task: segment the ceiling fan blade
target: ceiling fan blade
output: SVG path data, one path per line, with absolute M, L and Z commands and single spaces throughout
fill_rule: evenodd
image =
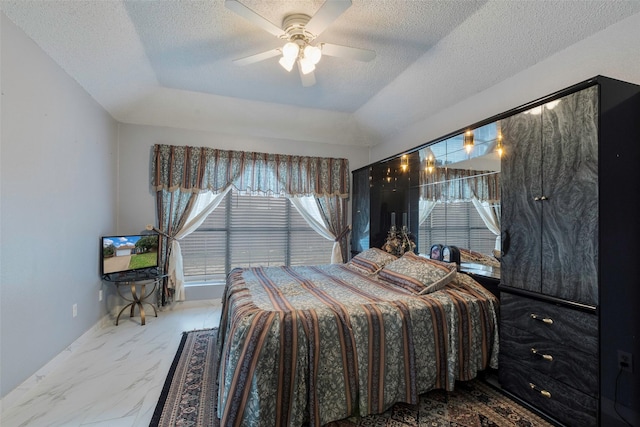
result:
M 321 43 L 322 55 L 324 55 L 351 59 L 364 62 L 368 62 L 374 59 L 376 55 L 375 51 L 332 44 L 326 43 Z
M 325 2 L 305 26 L 306 30 L 315 36 L 319 35 L 344 12 L 350 7 L 352 3 L 351 0 L 326 0 Z
M 302 73 L 302 68 L 299 61 L 298 62 L 298 69 L 302 84 L 305 87 L 309 87 L 315 85 L 316 81 L 315 76 L 313 71 L 306 74 Z
M 225 7 L 270 33 L 277 37 L 281 37 L 286 35 L 283 30 L 255 12 L 238 1 L 236 0 L 225 0 Z
M 234 64 L 241 66 L 247 65 L 265 60 L 281 54 L 281 50 L 277 48 L 271 50 L 249 56 L 233 60 Z

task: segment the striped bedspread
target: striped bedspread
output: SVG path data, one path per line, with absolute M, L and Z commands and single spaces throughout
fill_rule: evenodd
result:
M 269 426 L 317 426 L 352 416 L 383 412 L 396 402 L 416 403 L 420 394 L 435 388 L 453 389 L 455 380 L 473 379 L 479 370 L 498 366 L 497 299 L 471 278 L 462 274 L 440 291 L 420 296 L 371 276 L 358 273 L 343 264 L 318 266 L 254 268 L 234 271 L 229 275 L 223 299 L 223 310 L 218 338 L 219 363 L 218 378 L 219 383 L 218 412 L 222 425 Z

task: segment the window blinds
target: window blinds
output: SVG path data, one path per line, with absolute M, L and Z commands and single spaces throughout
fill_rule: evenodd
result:
M 428 253 L 431 244 L 446 244 L 468 249 L 485 254 L 491 254 L 494 248 L 496 236 L 486 227 L 477 211 L 470 201 L 447 203 L 438 203 L 424 223 L 419 227 L 419 253 Z
M 199 228 L 181 241 L 183 255 L 184 273 L 187 281 L 200 281 L 205 280 L 222 281 L 231 270 L 237 267 L 322 264 L 329 264 L 333 242 L 322 237 L 310 228 L 302 217 L 285 197 L 244 196 L 237 194 L 234 189 L 226 198 L 209 216 Z

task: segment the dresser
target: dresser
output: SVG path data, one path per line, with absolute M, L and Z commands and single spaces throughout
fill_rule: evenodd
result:
M 545 413 L 567 425 L 584 426 L 593 426 L 597 424 L 598 402 L 598 317 L 590 312 L 586 312 L 561 304 L 502 291 L 501 302 L 499 377 L 502 387 Z

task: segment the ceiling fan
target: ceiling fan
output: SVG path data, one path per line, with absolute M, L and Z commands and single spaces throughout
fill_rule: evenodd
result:
M 375 51 L 326 43 L 311 44 L 317 37 L 346 10 L 351 6 L 351 0 L 327 0 L 312 17 L 305 14 L 292 14 L 284 17 L 281 28 L 275 25 L 237 0 L 225 0 L 225 7 L 286 42 L 282 47 L 276 48 L 232 61 L 238 65 L 247 65 L 281 55 L 279 62 L 286 71 L 291 71 L 296 63 L 304 87 L 311 86 L 316 83 L 314 72 L 316 66 L 323 55 L 351 59 L 366 62 L 373 60 L 376 55 Z

